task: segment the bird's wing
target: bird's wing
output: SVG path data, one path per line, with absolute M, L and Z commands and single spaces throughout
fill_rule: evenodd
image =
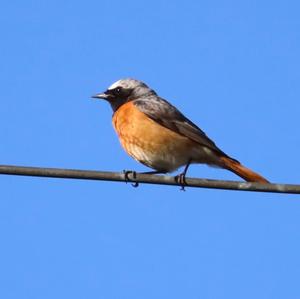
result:
M 165 100 L 154 95 L 143 99 L 137 99 L 133 101 L 134 105 L 142 112 L 144 113 L 153 120 L 165 127 L 196 142 L 203 146 L 204 146 L 223 156 L 229 157 L 224 152 L 220 150 L 212 140 L 196 125 L 188 119 L 175 107 Z

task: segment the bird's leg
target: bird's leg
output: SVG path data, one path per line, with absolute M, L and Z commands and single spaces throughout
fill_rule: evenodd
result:
M 185 191 L 185 187 L 187 184 L 185 179 L 187 171 L 191 163 L 191 160 L 189 160 L 184 169 L 183 172 L 176 176 L 177 183 L 181 186 L 181 189 L 179 190 Z
M 129 174 L 132 174 L 133 179 L 136 179 L 136 172 L 134 171 L 123 170 L 125 182 L 128 183 L 126 182 L 131 182 L 133 181 L 129 178 Z M 131 184 L 132 186 L 136 188 L 137 186 L 138 188 L 139 184 L 138 182 L 135 182 Z
M 131 182 L 133 181 L 129 178 L 129 174 L 132 174 L 133 179 L 136 179 L 136 174 L 138 174 L 134 171 L 129 171 L 123 170 L 125 180 L 126 184 L 127 182 Z M 150 171 L 146 172 L 142 172 L 139 174 L 163 174 L 168 172 L 165 171 Z M 135 188 L 139 186 L 139 183 L 137 182 L 132 183 L 134 184 L 130 184 Z

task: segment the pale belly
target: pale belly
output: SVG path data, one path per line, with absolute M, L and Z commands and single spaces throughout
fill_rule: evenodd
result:
M 176 140 L 171 141 L 166 139 L 156 138 L 150 142 L 135 136 L 130 136 L 130 139 L 125 136 L 121 140 L 120 138 L 121 144 L 128 154 L 132 156 L 136 160 L 142 163 L 147 166 L 160 171 L 170 172 L 178 168 L 183 165 L 186 165 L 189 161 L 189 157 L 188 153 L 190 150 L 188 145 L 176 142 Z M 125 143 L 124 139 L 128 139 Z

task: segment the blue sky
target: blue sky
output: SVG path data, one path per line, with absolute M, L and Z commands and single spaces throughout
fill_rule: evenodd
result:
M 125 169 L 146 170 L 123 152 L 111 125 L 111 108 L 104 102 L 90 100 L 90 96 L 107 88 L 112 82 L 124 77 L 133 77 L 144 81 L 196 123 L 226 152 L 274 182 L 299 183 L 300 41 L 299 1 L 147 1 L 116 1 L 1 1 L 0 13 L 1 147 L 1 164 L 121 171 Z M 180 192 L 179 188 L 145 185 L 135 188 L 122 183 L 97 182 L 1 176 L 0 221 L 0 298 L 7 298 L 202 298 L 271 298 L 300 299 L 300 205 L 299 196 L 195 189 Z M 239 179 L 231 173 L 194 164 L 189 171 L 190 176 L 220 179 Z

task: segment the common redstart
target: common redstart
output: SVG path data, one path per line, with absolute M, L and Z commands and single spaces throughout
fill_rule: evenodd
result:
M 172 172 L 182 166 L 186 167 L 181 175 L 185 175 L 190 164 L 194 163 L 207 164 L 211 166 L 222 168 L 231 171 L 247 181 L 252 182 L 269 183 L 265 178 L 244 166 L 235 159 L 229 156 L 216 146 L 216 144 L 196 125 L 186 117 L 175 107 L 167 101 L 157 95 L 155 91 L 139 80 L 131 79 L 122 79 L 112 84 L 105 92 L 94 95 L 93 98 L 103 99 L 109 102 L 113 111 L 112 123 L 122 146 L 129 155 L 139 162 L 155 170 L 151 173 L 165 173 Z

